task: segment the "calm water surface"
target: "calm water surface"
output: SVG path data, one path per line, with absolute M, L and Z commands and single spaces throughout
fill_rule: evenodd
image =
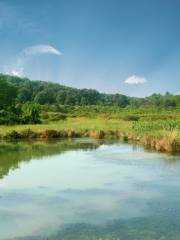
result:
M 42 240 L 41 239 L 63 240 L 141 240 L 180 240 L 180 156 L 172 156 L 146 151 L 141 147 L 121 143 L 99 142 L 87 139 L 82 140 L 77 139 L 56 142 L 6 143 L 0 143 L 0 239 Z

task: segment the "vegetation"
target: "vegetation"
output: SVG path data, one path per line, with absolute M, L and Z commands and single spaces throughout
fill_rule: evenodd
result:
M 144 98 L 135 98 L 126 96 L 119 94 L 106 94 L 90 89 L 77 89 L 63 86 L 58 84 L 40 81 L 29 81 L 31 80 L 5 75 L 0 75 L 0 133 L 1 139 L 40 138 L 81 137 L 106 138 L 121 138 L 125 140 L 137 141 L 141 142 L 147 146 L 162 151 L 171 152 L 180 151 L 180 95 L 175 96 L 169 93 L 163 95 L 157 94 Z
M 35 123 L 39 123 L 40 121 L 40 114 L 39 116 L 40 110 L 38 104 L 34 102 L 27 102 L 23 104 L 20 104 L 22 103 L 18 101 L 19 90 L 21 90 L 16 86 L 14 84 L 10 83 L 6 77 L 2 75 L 0 78 L 0 124 L 20 124 Z
M 17 92 L 16 101 L 21 104 L 28 102 L 35 102 L 41 105 L 50 104 L 50 105 L 54 104 L 55 105 L 59 104 L 62 105 L 79 106 L 94 105 L 117 106 L 122 108 L 131 107 L 131 108 L 144 107 L 172 108 L 180 107 L 180 95 L 174 96 L 168 92 L 163 96 L 159 94 L 153 94 L 152 96 L 144 98 L 139 98 L 129 97 L 118 93 L 116 94 L 110 94 L 100 93 L 93 89 L 79 89 L 68 87 L 58 84 L 50 82 L 36 81 L 30 81 L 29 79 L 6 75 L 0 74 L 0 82 L 5 82 L 9 84 L 9 86 L 16 88 Z M 14 90 L 13 92 L 14 96 L 15 94 Z M 11 102 L 11 99 L 7 100 Z M 11 90 L 7 90 L 7 92 Z

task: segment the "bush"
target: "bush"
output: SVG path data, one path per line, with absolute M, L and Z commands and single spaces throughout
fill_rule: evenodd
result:
M 14 109 L 9 109 L 7 110 L 1 110 L 0 113 L 0 124 L 12 125 L 13 124 L 21 123 L 21 121 L 19 117 L 13 110 Z
M 26 124 L 29 123 L 35 124 L 40 123 L 40 109 L 38 104 L 31 103 L 27 103 L 22 106 L 22 115 L 21 119 L 22 123 Z
M 5 135 L 5 138 L 8 139 L 20 139 L 21 138 L 21 134 L 14 130 L 11 131 Z

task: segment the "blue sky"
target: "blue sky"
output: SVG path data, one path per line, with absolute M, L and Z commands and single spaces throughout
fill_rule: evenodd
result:
M 47 80 L 79 88 L 95 88 L 102 92 L 106 92 L 110 93 L 117 92 L 133 96 L 145 96 L 157 92 L 163 93 L 167 91 L 174 93 L 180 93 L 180 0 L 174 0 L 65 0 L 33 0 L 29 1 L 19 0 L 0 0 L 0 71 L 17 75 L 26 76 L 32 79 L 38 79 Z

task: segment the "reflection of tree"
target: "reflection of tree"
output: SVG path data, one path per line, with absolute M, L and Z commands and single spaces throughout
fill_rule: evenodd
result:
M 20 162 L 25 161 L 29 161 L 34 158 L 39 159 L 46 156 L 50 156 L 58 154 L 61 154 L 69 150 L 76 150 L 80 149 L 84 150 L 95 149 L 99 146 L 99 142 L 81 142 L 70 140 L 62 140 L 60 141 L 56 141 L 46 142 L 42 141 L 28 142 L 21 142 L 1 143 L 0 146 L 0 178 L 2 178 L 10 172 L 8 171 L 18 168 Z

